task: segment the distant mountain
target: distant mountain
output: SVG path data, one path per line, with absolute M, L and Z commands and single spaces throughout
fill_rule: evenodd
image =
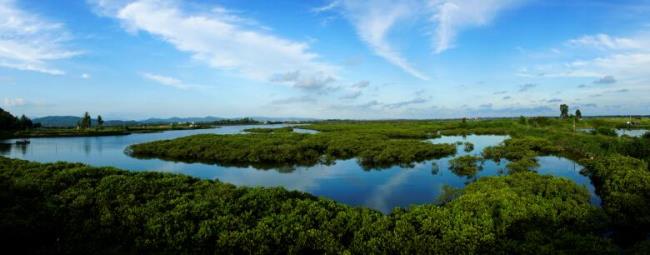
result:
M 81 117 L 73 116 L 49 116 L 45 117 L 31 119 L 34 124 L 39 123 L 43 126 L 46 127 L 73 127 L 77 125 L 81 119 Z
M 82 117 L 72 116 L 48 116 L 46 117 L 36 118 L 32 119 L 32 123 L 41 123 L 42 126 L 47 127 L 74 127 L 78 124 Z M 104 122 L 104 126 L 114 126 L 131 125 L 135 125 L 139 122 L 134 121 L 110 120 Z M 91 119 L 91 125 L 97 125 L 97 119 Z
M 182 123 L 188 122 L 199 123 L 205 123 L 229 119 L 240 119 L 238 118 L 225 118 L 210 116 L 205 117 L 183 117 L 161 118 L 151 118 L 139 121 L 129 120 L 130 121 L 116 120 L 105 120 L 104 126 L 120 126 L 127 125 L 150 124 L 159 124 Z M 36 118 L 32 119 L 33 123 L 40 123 L 45 127 L 75 127 L 82 117 L 74 116 L 48 116 L 46 117 Z M 270 122 L 281 122 L 288 121 L 292 122 L 305 121 L 314 121 L 319 119 L 309 118 L 287 117 L 251 117 L 252 119 L 263 122 L 269 121 Z M 97 123 L 96 119 L 92 119 L 92 125 L 96 125 Z

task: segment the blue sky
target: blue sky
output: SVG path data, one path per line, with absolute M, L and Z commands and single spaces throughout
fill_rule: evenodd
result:
M 45 0 L 0 0 L 0 107 L 15 113 L 35 117 L 51 115 L 80 115 L 85 111 L 103 115 L 105 119 L 139 119 L 151 117 L 204 116 L 240 117 L 245 116 L 340 118 L 431 118 L 536 115 L 556 115 L 562 102 L 581 109 L 585 115 L 616 114 L 650 114 L 650 1 L 558 0 L 293 0 L 201 0 L 89 0 L 67 1 Z

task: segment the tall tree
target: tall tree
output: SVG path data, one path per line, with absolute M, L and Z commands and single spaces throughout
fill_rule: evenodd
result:
M 99 128 L 103 127 L 104 122 L 101 116 L 102 115 L 98 115 L 97 120 L 98 127 L 101 127 Z
M 33 127 L 33 122 L 28 118 L 24 115 L 22 115 L 18 120 L 18 127 L 21 129 L 28 129 Z
M 561 114 L 561 118 L 566 119 L 569 117 L 569 106 L 565 104 L 561 104 L 560 107 Z
M 577 120 L 579 120 L 583 117 L 582 116 L 581 112 L 578 108 L 575 113 L 575 116 Z
M 88 112 L 85 112 L 85 113 L 82 119 L 80 124 L 80 128 L 84 129 L 92 127 L 91 126 L 91 118 Z
M 15 117 L 10 113 L 0 108 L 0 130 L 12 130 L 16 128 L 17 120 L 17 118 Z

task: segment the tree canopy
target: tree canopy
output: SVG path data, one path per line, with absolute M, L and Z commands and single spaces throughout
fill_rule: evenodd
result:
M 16 117 L 10 113 L 0 108 L 0 130 L 9 131 L 27 129 L 35 127 L 31 120 L 24 115 L 20 117 Z
M 561 104 L 560 107 L 561 114 L 561 118 L 566 119 L 569 117 L 569 106 L 565 104 Z

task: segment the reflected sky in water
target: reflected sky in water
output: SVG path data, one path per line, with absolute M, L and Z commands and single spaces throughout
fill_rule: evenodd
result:
M 364 170 L 355 159 L 337 161 L 331 165 L 319 165 L 289 169 L 260 170 L 250 167 L 226 167 L 208 164 L 175 162 L 152 159 L 137 159 L 130 157 L 123 152 L 126 147 L 133 144 L 205 133 L 230 134 L 242 133 L 244 129 L 254 127 L 281 127 L 282 125 L 265 126 L 228 126 L 212 129 L 173 131 L 145 134 L 135 134 L 124 136 L 55 138 L 33 138 L 30 145 L 0 145 L 0 155 L 42 162 L 52 162 L 59 161 L 80 162 L 96 166 L 110 166 L 137 171 L 159 171 L 184 174 L 207 179 L 218 179 L 225 182 L 243 186 L 284 187 L 291 190 L 299 190 L 355 206 L 367 206 L 387 213 L 394 207 L 407 207 L 413 204 L 429 203 L 435 201 L 445 185 L 460 188 L 480 177 L 504 174 L 507 161 L 496 162 L 492 161 L 483 162 L 482 170 L 470 177 L 458 176 L 449 170 L 449 162 L 450 157 L 417 163 L 410 168 L 395 166 L 386 169 Z M 586 186 L 593 194 L 594 190 L 588 178 L 579 174 L 581 167 L 569 160 L 556 157 L 539 157 L 540 164 L 539 173 L 556 175 L 568 178 Z M 443 143 L 470 142 L 474 144 L 474 150 L 464 152 L 464 144 L 458 145 L 458 155 L 478 155 L 485 147 L 497 145 L 509 137 L 505 136 L 487 135 L 470 135 L 465 137 L 461 136 L 448 136 L 429 140 L 434 143 Z M 598 198 L 592 194 L 592 202 L 599 204 Z M 16 140 L 8 140 L 3 143 L 14 143 Z
M 619 137 L 620 136 L 626 135 L 632 137 L 640 137 L 644 135 L 644 134 L 649 131 L 646 129 L 615 129 L 615 131 Z M 594 130 L 594 128 L 580 128 L 582 129 L 578 129 L 578 131 L 586 132 L 590 132 Z

